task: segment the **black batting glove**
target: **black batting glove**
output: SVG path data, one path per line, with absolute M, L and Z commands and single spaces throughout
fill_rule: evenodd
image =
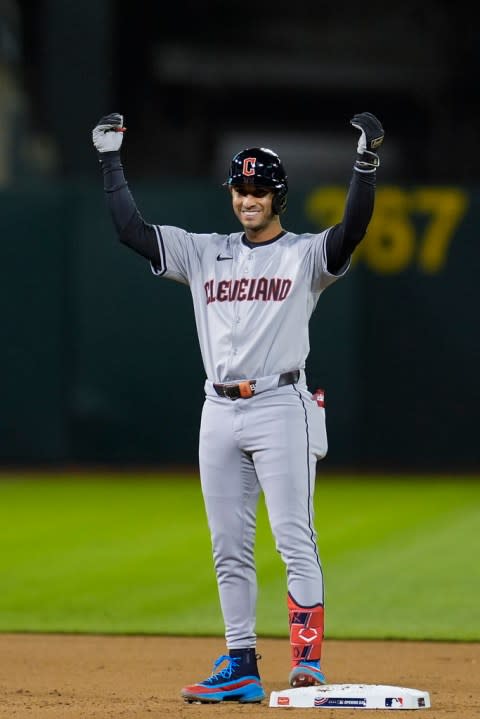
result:
M 380 159 L 376 151 L 383 143 L 385 131 L 379 121 L 372 113 L 365 112 L 354 115 L 350 122 L 350 124 L 361 132 L 357 146 L 357 159 L 355 163 L 355 169 L 361 172 L 373 172 L 380 164 Z

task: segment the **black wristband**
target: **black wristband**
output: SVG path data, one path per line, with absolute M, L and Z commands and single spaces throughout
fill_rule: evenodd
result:
M 355 165 L 358 169 L 363 169 L 367 171 L 370 171 L 380 166 L 380 159 L 377 153 L 366 150 L 362 153 L 357 153 L 357 157 Z
M 101 152 L 97 151 L 97 157 L 100 163 L 104 168 L 109 167 L 112 169 L 122 167 L 121 160 L 120 151 Z

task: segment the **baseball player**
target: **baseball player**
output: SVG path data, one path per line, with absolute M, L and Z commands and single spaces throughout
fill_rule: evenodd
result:
M 120 241 L 147 259 L 154 275 L 188 285 L 192 296 L 197 331 L 206 377 L 199 441 L 199 469 L 224 624 L 227 653 L 218 658 L 210 677 L 180 690 L 184 700 L 204 703 L 225 701 L 260 702 L 265 697 L 256 660 L 256 611 L 257 583 L 254 553 L 257 502 L 262 491 L 276 547 L 286 566 L 286 609 L 288 613 L 291 651 L 290 686 L 297 687 L 326 683 L 320 664 L 324 625 L 324 584 L 314 519 L 314 493 L 317 461 L 327 454 L 327 436 L 322 392 L 310 393 L 304 371 L 309 349 L 309 321 L 322 292 L 348 271 L 351 255 L 365 234 L 373 212 L 379 148 L 385 135 L 381 123 L 372 113 L 364 112 L 354 115 L 350 124 L 360 132 L 342 222 L 317 233 L 295 233 L 282 227 L 281 217 L 287 205 L 288 184 L 284 166 L 276 153 L 266 148 L 246 148 L 234 156 L 225 183 L 241 232 L 199 234 L 172 226 L 147 223 L 139 212 L 125 178 L 120 152 L 125 130 L 122 114 L 115 113 L 102 117 L 91 133 L 102 171 L 106 201 Z

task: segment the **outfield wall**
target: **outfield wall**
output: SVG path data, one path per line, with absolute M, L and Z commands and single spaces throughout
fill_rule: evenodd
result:
M 77 184 L 23 188 L 0 193 L 2 282 L 2 394 L 0 410 L 0 460 L 4 463 L 60 462 L 196 464 L 198 431 L 204 380 L 188 287 L 153 277 L 145 260 L 117 242 L 99 186 Z M 454 187 L 378 187 L 375 217 L 347 277 L 325 292 L 311 320 L 311 353 L 307 366 L 310 388 L 325 387 L 330 450 L 324 465 L 339 467 L 442 470 L 479 468 L 479 304 L 476 274 L 480 265 L 480 190 Z M 238 230 L 224 190 L 205 183 L 163 187 L 131 182 L 141 212 L 151 221 L 178 225 L 197 232 Z M 314 231 L 340 220 L 346 188 L 321 186 L 290 193 L 284 226 L 295 231 Z

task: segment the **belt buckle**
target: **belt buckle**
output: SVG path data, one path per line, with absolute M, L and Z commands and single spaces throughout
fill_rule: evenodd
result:
M 251 398 L 255 394 L 256 380 L 247 380 L 241 382 L 237 384 L 239 391 L 240 397 L 245 398 Z
M 240 398 L 244 398 L 244 399 L 252 397 L 255 393 L 256 380 L 246 380 L 238 383 L 226 384 L 222 386 L 222 394 L 233 401 Z

